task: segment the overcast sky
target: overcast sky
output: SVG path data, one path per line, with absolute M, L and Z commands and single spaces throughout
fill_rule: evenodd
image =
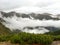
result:
M 21 8 L 23 9 L 24 8 L 24 10 L 28 10 L 30 8 L 26 9 L 27 7 L 31 7 L 29 8 L 33 7 L 34 7 L 34 8 L 32 8 L 33 10 L 30 10 L 33 11 L 34 9 L 35 12 L 35 9 L 38 10 L 40 9 L 36 9 L 38 8 L 40 8 L 41 11 L 44 12 L 56 13 L 60 13 L 60 0 L 0 0 L 0 10 L 9 10 L 17 8 Z M 35 7 L 38 7 L 36 8 Z M 23 7 L 23 8 L 22 8 L 22 7 Z

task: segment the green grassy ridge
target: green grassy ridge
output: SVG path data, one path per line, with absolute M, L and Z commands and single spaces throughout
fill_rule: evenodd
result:
M 57 31 L 45 33 L 45 34 L 54 35 L 60 35 L 60 30 L 57 30 Z
M 2 35 L 6 34 L 9 34 L 11 32 L 10 29 L 6 28 L 1 22 L 0 25 L 0 35 L 4 34 Z

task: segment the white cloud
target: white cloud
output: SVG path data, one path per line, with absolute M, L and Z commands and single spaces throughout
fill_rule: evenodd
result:
M 39 9 L 40 7 L 40 12 L 46 12 L 54 14 L 56 14 L 60 13 L 60 5 L 59 7 L 60 3 L 60 0 L 0 0 L 0 10 L 11 10 L 16 8 L 23 8 L 24 7 L 24 11 L 27 10 L 29 10 L 30 11 L 32 6 L 33 7 L 38 7 L 38 9 L 37 9 L 39 13 Z M 31 11 L 36 10 L 35 8 Z M 30 8 L 30 9 L 28 8 L 29 6 Z M 23 9 L 21 10 L 22 12 Z M 26 9 L 27 8 L 29 9 Z
M 12 30 L 18 29 L 24 32 L 33 33 L 37 33 L 35 34 L 39 33 L 43 33 L 48 32 L 50 31 L 44 28 L 39 29 L 41 30 L 35 29 L 31 29 L 33 30 L 27 29 L 25 29 L 23 30 L 24 27 L 31 27 L 42 26 L 46 27 L 47 26 L 51 26 L 55 27 L 60 28 L 60 19 L 59 21 L 49 20 L 42 20 L 44 21 L 40 20 L 33 20 L 28 18 L 24 18 L 13 16 L 12 18 L 8 17 L 7 18 L 3 17 L 5 18 L 1 17 L 7 22 L 3 22 L 3 24 L 7 27 Z
M 51 26 L 56 27 L 60 27 L 59 23 L 60 25 L 60 19 L 59 21 L 49 20 L 42 20 L 44 21 L 40 20 L 33 20 L 28 18 L 24 18 L 13 16 L 15 17 L 9 18 L 10 17 L 6 18 L 2 18 L 7 22 L 5 23 L 4 23 L 8 28 L 17 29 L 24 29 L 22 28 L 29 26 L 27 27 L 31 27 L 42 26 Z

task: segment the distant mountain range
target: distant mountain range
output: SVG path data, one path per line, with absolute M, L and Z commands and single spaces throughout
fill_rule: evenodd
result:
M 13 18 L 11 17 L 15 16 L 23 18 L 28 18 L 34 20 L 60 20 L 60 14 L 54 15 L 47 13 L 40 14 L 32 13 L 27 14 L 23 13 L 10 12 L 7 13 L 5 12 L 0 11 L 0 15 L 1 13 L 0 17 L 0 31 L 2 31 L 2 30 L 7 32 L 11 32 L 9 31 L 8 30 L 6 27 L 7 30 L 4 30 L 5 28 L 1 23 L 4 22 L 7 24 L 5 20 L 4 21 L 3 17 L 8 18 Z M 28 26 L 23 28 L 23 33 L 25 31 L 26 32 L 33 32 L 34 33 L 34 28 L 36 33 L 37 32 L 37 33 L 40 32 L 44 31 L 45 30 L 44 34 L 46 32 L 59 30 L 60 28 L 58 28 L 51 26 L 42 26 L 30 27 Z M 17 28 L 15 32 L 19 32 L 19 28 L 18 30 Z M 37 29 L 38 31 L 36 31 Z M 1 18 L 1 16 L 2 16 L 2 17 Z M 31 31 L 28 31 L 29 30 Z M 41 31 L 41 30 L 42 30 L 43 31 Z M 33 31 L 32 31 L 32 30 L 33 30 Z
M 14 15 L 18 17 L 27 18 L 34 19 L 45 20 L 43 19 L 48 20 L 60 20 L 60 14 L 54 15 L 47 13 L 40 14 L 32 13 L 27 14 L 23 13 L 10 12 L 6 13 L 7 12 L 2 12 L 1 10 L 0 14 L 1 13 L 3 17 L 13 17 Z

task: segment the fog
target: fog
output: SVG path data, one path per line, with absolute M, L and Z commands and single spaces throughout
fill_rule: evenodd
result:
M 41 26 L 45 27 L 50 26 L 60 28 L 60 20 L 44 20 L 32 19 L 19 17 L 15 16 L 9 17 L 5 18 L 7 17 L 2 17 L 2 15 L 0 15 L 0 19 L 1 18 L 6 22 L 2 22 L 3 24 L 4 25 L 10 29 L 12 30 L 16 30 L 16 29 L 20 30 L 24 32 L 35 33 L 42 33 L 49 32 L 49 30 L 43 28 L 43 30 L 34 29 L 32 30 L 28 29 L 30 30 L 27 29 L 23 30 L 24 27 L 32 27 Z

